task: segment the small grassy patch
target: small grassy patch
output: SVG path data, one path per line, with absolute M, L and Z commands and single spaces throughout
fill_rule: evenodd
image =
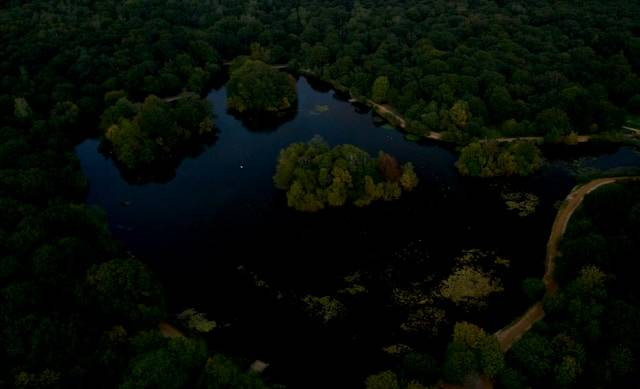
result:
M 416 142 L 422 139 L 423 138 L 419 136 L 414 134 L 406 134 L 405 137 L 405 139 L 409 141 Z
M 313 110 L 311 110 L 308 112 L 312 115 L 318 115 L 329 112 L 330 109 L 328 105 L 315 105 Z
M 636 128 L 640 128 L 640 116 L 639 116 L 632 115 L 628 116 L 626 121 L 625 124 L 626 126 Z

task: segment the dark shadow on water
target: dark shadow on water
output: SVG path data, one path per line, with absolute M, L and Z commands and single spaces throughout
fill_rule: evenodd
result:
M 298 105 L 297 103 L 289 109 L 285 111 L 274 114 L 246 113 L 240 113 L 233 110 L 227 109 L 227 114 L 242 122 L 243 126 L 247 129 L 254 132 L 274 132 L 284 124 L 294 120 L 298 114 Z
M 330 84 L 329 84 L 318 79 L 314 77 L 309 76 L 305 76 L 306 79 L 310 87 L 315 91 L 322 93 L 327 93 L 332 91 L 333 89 Z M 298 79 L 299 77 L 300 76 L 295 77 Z
M 620 145 L 611 143 L 602 143 L 590 142 L 588 143 L 583 143 L 575 145 L 555 144 L 542 144 L 541 149 L 544 153 L 545 157 L 551 160 L 559 160 L 557 159 L 570 160 L 580 158 L 589 157 L 594 155 L 611 154 L 615 153 L 620 149 Z

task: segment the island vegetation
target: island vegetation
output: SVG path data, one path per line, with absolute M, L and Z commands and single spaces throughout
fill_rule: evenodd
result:
M 359 207 L 365 206 L 377 200 L 391 201 L 399 198 L 403 191 L 411 191 L 417 186 L 419 181 L 410 162 L 401 166 L 396 159 L 381 151 L 377 160 L 363 150 L 349 144 L 339 145 L 332 148 L 320 137 L 315 137 L 307 143 L 295 143 L 282 150 L 278 159 L 274 181 L 277 188 L 287 191 L 287 204 L 298 211 L 315 212 L 328 206 L 337 207 L 350 203 Z
M 540 168 L 542 161 L 541 153 L 538 147 L 534 144 L 530 142 L 507 142 L 499 143 L 495 141 L 484 141 L 482 142 L 474 142 L 462 148 L 458 161 L 456 162 L 456 166 L 461 174 L 466 176 L 481 177 L 514 176 L 527 176 L 535 172 Z
M 229 109 L 244 114 L 261 114 L 280 115 L 296 108 L 297 98 L 295 79 L 289 74 L 280 71 L 261 61 L 248 58 L 239 58 L 231 65 L 230 78 L 227 86 L 228 90 L 227 105 Z
M 113 104 L 106 109 L 102 116 L 100 125 L 105 131 L 105 138 L 110 146 L 117 161 L 126 169 L 137 171 L 148 169 L 171 160 L 181 160 L 180 156 L 192 145 L 199 147 L 204 140 L 211 140 L 215 134 L 210 102 L 194 97 L 181 98 L 174 102 L 169 103 L 153 95 L 148 96 L 142 103 L 133 103 L 125 97 L 115 98 L 123 93 L 110 92 L 106 96 L 106 100 L 111 101 L 115 100 Z

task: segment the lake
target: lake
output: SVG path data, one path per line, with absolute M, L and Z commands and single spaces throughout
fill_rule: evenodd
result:
M 213 105 L 219 134 L 217 141 L 196 157 L 183 160 L 167 183 L 128 184 L 110 158 L 99 152 L 99 139 L 88 139 L 75 148 L 91 187 L 86 202 L 104 208 L 113 235 L 156 272 L 165 286 L 171 312 L 176 313 L 193 306 L 220 325 L 207 339 L 214 349 L 249 360 L 260 359 L 272 364 L 267 371 L 274 381 L 294 387 L 355 387 L 387 359 L 380 347 L 417 339 L 398 330 L 399 311 L 389 305 L 384 276 L 386 269 L 400 266 L 397 253 L 412 252 L 426 260 L 405 280 L 449 273 L 453 258 L 465 249 L 479 248 L 492 251 L 511 260 L 509 278 L 502 281 L 508 293 L 490 301 L 488 310 L 450 319 L 470 319 L 491 331 L 502 327 L 526 309 L 527 304 L 518 286 L 525 276 L 542 276 L 546 241 L 555 212 L 554 204 L 568 193 L 575 183 L 568 168 L 570 161 L 558 154 L 537 176 L 507 181 L 470 179 L 459 176 L 455 168 L 456 151 L 439 143 L 407 141 L 401 132 L 378 124 L 370 110 L 350 104 L 332 91 L 301 77 L 297 85 L 299 98 L 297 115 L 278 125 L 247 125 L 225 111 L 226 88 L 215 89 L 207 96 Z M 320 135 L 331 145 L 351 143 L 375 155 L 381 149 L 395 156 L 401 163 L 412 161 L 421 180 L 419 187 L 396 202 L 376 203 L 365 209 L 348 207 L 311 214 L 300 213 L 287 207 L 285 193 L 275 189 L 272 180 L 279 151 L 293 142 L 307 141 L 315 135 Z M 348 305 L 347 317 L 326 326 L 308 318 L 300 308 L 304 295 L 333 295 L 344 286 L 344 277 L 358 271 L 372 285 L 367 296 Z M 595 167 L 640 166 L 640 156 L 630 148 L 612 148 L 587 152 L 598 156 L 584 164 Z M 525 218 L 507 209 L 500 194 L 504 191 L 528 191 L 541 199 L 536 213 Z M 449 334 L 439 337 L 441 343 L 448 340 Z M 570 159 L 581 157 L 578 151 Z

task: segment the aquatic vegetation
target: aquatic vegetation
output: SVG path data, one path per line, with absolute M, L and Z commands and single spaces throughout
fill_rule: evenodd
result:
M 202 333 L 207 333 L 215 329 L 217 325 L 215 321 L 209 320 L 207 319 L 205 314 L 197 312 L 194 308 L 190 308 L 185 310 L 178 315 L 178 319 L 185 324 L 186 327 L 194 331 Z
M 502 193 L 501 196 L 509 210 L 517 212 L 520 217 L 525 217 L 535 213 L 536 210 L 539 203 L 539 198 L 535 195 L 531 193 L 517 192 L 513 192 L 509 193 Z
M 405 344 L 394 344 L 383 348 L 383 351 L 391 355 L 397 355 L 404 354 L 413 350 L 412 349 L 411 347 Z
M 308 112 L 312 115 L 318 115 L 329 112 L 330 109 L 328 105 L 315 105 L 313 109 Z
M 485 300 L 490 294 L 500 292 L 504 290 L 499 281 L 494 280 L 490 275 L 473 267 L 465 266 L 454 271 L 447 279 L 442 282 L 440 289 L 440 294 L 458 305 L 481 306 L 486 304 Z
M 345 294 L 353 296 L 365 293 L 367 292 L 367 288 L 362 284 L 361 277 L 359 271 L 344 277 L 344 281 L 346 285 L 343 289 L 339 290 L 338 293 Z
M 422 306 L 415 310 L 410 312 L 407 318 L 400 326 L 401 329 L 406 332 L 427 334 L 433 336 L 437 336 L 445 325 L 447 323 L 445 310 L 434 306 Z
M 324 296 L 320 297 L 311 295 L 306 295 L 302 301 L 304 302 L 306 312 L 311 316 L 322 321 L 325 325 L 331 321 L 344 315 L 346 308 L 339 300 L 330 296 Z

